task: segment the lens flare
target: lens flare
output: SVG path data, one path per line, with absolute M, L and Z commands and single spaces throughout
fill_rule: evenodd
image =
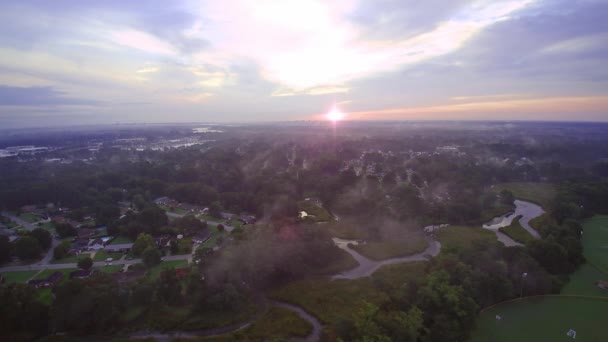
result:
M 336 106 L 333 106 L 329 113 L 326 114 L 326 118 L 331 121 L 334 122 L 340 121 L 344 119 L 345 115 L 344 113 L 339 110 Z

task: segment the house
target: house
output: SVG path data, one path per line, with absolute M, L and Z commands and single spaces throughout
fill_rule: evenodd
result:
M 127 243 L 123 244 L 106 245 L 103 249 L 107 252 L 118 252 L 127 253 L 130 251 L 134 244 L 132 243 Z
M 246 214 L 241 214 L 239 220 L 245 225 L 250 224 L 254 224 L 257 220 L 255 216 L 254 215 Z
M 89 277 L 93 274 L 93 270 L 89 269 L 90 270 L 84 270 L 80 269 L 82 270 L 78 270 L 71 272 L 70 273 L 70 279 L 85 279 Z
M 211 234 L 211 231 L 207 228 L 197 233 L 192 237 L 192 241 L 195 243 L 200 244 L 206 241 L 210 238 Z
M 161 197 L 154 200 L 154 203 L 158 205 L 161 205 L 169 207 L 174 207 L 180 204 L 179 203 L 179 202 L 168 197 Z
M 202 214 L 206 208 L 196 205 L 184 203 L 182 203 L 177 206 L 177 207 L 183 210 L 193 213 L 197 213 Z
M 97 239 L 93 239 L 89 240 L 88 249 L 89 250 L 99 250 L 104 248 L 104 241 L 100 238 L 95 238 Z
M 82 251 L 87 249 L 89 244 L 89 239 L 87 238 L 75 238 L 72 244 L 70 251 L 77 254 L 81 252 Z
M 55 272 L 45 279 L 36 279 L 28 281 L 28 284 L 37 288 L 45 288 L 54 286 L 60 282 L 64 277 L 63 273 L 59 272 Z
M 221 218 L 225 219 L 226 220 L 230 220 L 236 216 L 235 214 L 225 212 L 221 212 L 223 213 L 220 213 Z
M 596 285 L 601 289 L 606 290 L 608 290 L 608 280 L 599 280 L 601 281 L 597 281 Z
M 81 228 L 77 230 L 77 233 L 78 239 L 89 239 L 96 234 L 96 230 L 95 229 L 85 228 Z
M 156 244 L 159 248 L 170 247 L 171 240 L 172 240 L 171 236 L 165 235 L 164 236 L 156 237 L 155 240 Z

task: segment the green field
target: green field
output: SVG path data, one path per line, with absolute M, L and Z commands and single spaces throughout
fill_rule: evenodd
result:
M 92 256 L 88 253 L 83 253 L 79 255 L 78 256 L 74 255 L 69 256 L 65 258 L 59 259 L 53 259 L 50 264 L 59 264 L 72 263 L 76 263 L 81 259 Z
M 505 189 L 511 191 L 516 198 L 519 199 L 534 202 L 542 206 L 546 210 L 552 206 L 552 202 L 557 193 L 555 185 L 547 183 L 518 182 L 516 183 L 503 183 L 495 185 L 494 189 L 499 192 Z
M 227 232 L 223 231 L 223 232 L 218 231 L 217 226 L 209 225 L 208 224 L 208 228 L 212 233 L 209 239 L 202 244 L 201 243 L 201 247 L 210 248 L 214 248 L 217 244 L 217 240 Z
M 385 266 L 381 268 L 371 276 L 355 280 L 344 280 L 314 279 L 295 282 L 272 292 L 271 297 L 300 306 L 324 323 L 329 324 L 335 324 L 342 320 L 350 318 L 358 311 L 364 301 L 379 306 L 389 301 L 389 294 L 394 291 L 399 292 L 403 291 L 403 285 L 415 279 L 419 280 L 423 278 L 425 274 L 426 262 L 421 262 Z
M 523 228 L 519 222 L 522 216 L 518 215 L 512 222 L 510 226 L 503 227 L 498 230 L 511 238 L 516 241 L 525 244 L 534 239 L 532 235 L 528 231 Z
M 497 306 L 482 313 L 477 323 L 477 327 L 470 341 L 475 342 L 500 341 L 509 342 L 516 341 L 520 342 L 561 341 L 574 341 L 565 334 L 571 329 L 576 330 L 577 334 L 575 341 L 592 342 L 608 341 L 608 328 L 606 316 L 608 309 L 608 300 L 556 296 L 552 297 L 533 298 L 512 302 Z M 496 315 L 500 315 L 503 319 L 497 320 Z
M 330 222 L 334 220 L 329 213 L 324 208 L 317 206 L 314 202 L 310 201 L 299 201 L 298 204 L 298 211 L 305 211 L 309 216 L 303 219 L 304 222 L 309 222 L 313 223 L 318 222 Z
M 122 236 L 117 237 L 111 241 L 109 245 L 126 244 L 135 242 L 130 239 L 130 238 Z
M 440 229 L 437 235 L 437 239 L 442 243 L 442 251 L 457 250 L 463 249 L 472 246 L 475 241 L 482 241 L 489 244 L 494 243 L 498 243 L 494 232 L 479 227 L 457 226 L 450 226 L 446 228 Z
M 63 273 L 64 277 L 64 281 L 68 279 L 69 279 L 69 274 L 72 272 L 78 270 L 75 268 L 68 268 L 64 269 L 46 269 L 40 272 L 34 279 L 45 279 L 49 277 L 52 273 L 59 272 Z
M 511 302 L 500 305 L 481 314 L 472 341 L 570 341 L 571 339 L 566 336 L 566 332 L 571 328 L 577 331 L 576 341 L 608 341 L 608 327 L 605 315 L 608 310 L 608 291 L 599 289 L 596 285 L 597 280 L 608 280 L 608 273 L 602 271 L 595 266 L 608 267 L 608 216 L 595 216 L 584 223 L 585 232 L 583 237 L 584 253 L 589 262 L 581 266 L 577 271 L 570 275 L 570 282 L 562 289 L 561 296 L 554 296 Z M 494 318 L 498 314 L 504 318 L 498 321 Z M 574 296 L 583 296 L 588 298 L 572 297 Z
M 41 218 L 31 213 L 24 213 L 20 215 L 19 214 L 19 218 L 29 223 L 33 223 L 37 222 L 42 219 Z
M 97 251 L 94 258 L 93 257 L 93 261 L 104 261 L 108 258 L 113 258 L 114 261 L 121 259 L 124 255 L 123 253 L 115 252 L 108 252 L 104 250 L 100 250 L 98 251 Z
M 584 254 L 587 260 L 598 268 L 599 270 L 608 275 L 608 216 L 604 215 L 599 215 L 585 221 L 584 226 L 583 244 L 584 246 Z
M 428 243 L 424 238 L 424 237 L 418 234 L 409 234 L 409 238 L 400 238 L 389 241 L 375 242 L 370 242 L 353 246 L 354 249 L 363 255 L 371 259 L 380 261 L 381 260 L 385 260 L 391 258 L 407 256 L 423 252 L 428 247 Z
M 106 265 L 99 267 L 95 267 L 94 270 L 97 270 L 101 272 L 108 273 L 114 273 L 118 272 L 123 269 L 124 265 Z
M 14 272 L 5 272 L 1 273 L 2 275 L 5 279 L 5 284 L 20 283 L 24 283 L 26 282 L 37 273 L 39 272 L 37 271 L 18 271 Z

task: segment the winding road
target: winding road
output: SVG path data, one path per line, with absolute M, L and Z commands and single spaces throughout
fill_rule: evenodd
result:
M 351 280 L 369 276 L 371 275 L 382 266 L 387 265 L 413 262 L 418 261 L 426 261 L 430 258 L 439 254 L 441 247 L 441 243 L 429 237 L 425 237 L 429 245 L 426 250 L 420 253 L 404 257 L 393 258 L 380 261 L 375 261 L 367 258 L 349 247 L 348 244 L 357 242 L 353 240 L 348 240 L 337 238 L 333 238 L 334 242 L 337 246 L 350 254 L 359 264 L 357 267 L 347 271 L 332 276 L 331 279 L 347 279 Z

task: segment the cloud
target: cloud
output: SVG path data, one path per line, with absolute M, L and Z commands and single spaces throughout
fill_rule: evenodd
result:
M 172 56 L 176 56 L 178 51 L 170 44 L 148 33 L 135 30 L 126 30 L 120 31 L 112 32 L 110 37 L 112 41 L 118 44 L 149 53 Z
M 64 105 L 72 106 L 93 105 L 100 104 L 96 101 L 66 97 L 64 92 L 59 91 L 51 87 L 22 87 L 0 86 L 0 106 L 50 106 Z

